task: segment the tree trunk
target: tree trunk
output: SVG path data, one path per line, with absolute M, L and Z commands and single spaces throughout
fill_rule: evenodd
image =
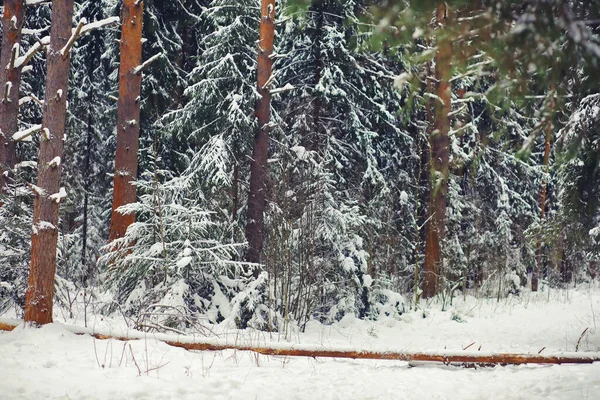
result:
M 109 240 L 113 241 L 124 236 L 129 225 L 135 222 L 135 214 L 123 214 L 117 211 L 118 207 L 136 202 L 136 188 L 133 183 L 137 175 L 138 159 L 138 144 L 140 128 L 140 114 L 141 72 L 136 73 L 135 68 L 140 66 L 142 57 L 142 43 L 143 1 L 133 0 L 123 0 L 120 52 L 119 85 L 118 116 L 113 198 Z
M 52 2 L 51 40 L 47 53 L 47 77 L 41 137 L 37 171 L 37 186 L 35 192 L 30 272 L 26 294 L 25 321 L 43 324 L 52 322 L 52 316 L 58 232 L 58 215 L 60 198 L 52 197 L 59 192 L 62 167 L 60 160 L 63 154 L 65 127 L 70 58 L 68 53 L 63 56 L 62 51 L 71 36 L 74 0 L 64 0 Z
M 264 240 L 264 213 L 266 198 L 267 159 L 268 155 L 270 111 L 271 95 L 268 86 L 272 71 L 272 61 L 271 56 L 273 49 L 275 28 L 274 24 L 275 14 L 275 0 L 262 0 L 261 10 L 257 89 L 261 97 L 257 102 L 255 112 L 258 123 L 258 131 L 255 136 L 250 175 L 250 188 L 248 204 L 246 230 L 246 237 L 248 244 L 248 250 L 246 256 L 247 261 L 253 263 L 260 263 Z M 256 276 L 259 269 L 255 269 Z
M 446 200 L 448 185 L 449 155 L 449 139 L 450 121 L 449 116 L 451 109 L 451 86 L 450 82 L 451 72 L 452 42 L 446 37 L 439 39 L 437 53 L 435 58 L 436 64 L 435 74 L 437 83 L 436 93 L 437 97 L 434 101 L 434 111 L 435 115 L 434 128 L 430 136 L 430 190 L 426 231 L 423 295 L 424 299 L 437 295 L 439 285 L 438 278 L 441 273 L 443 262 L 441 243 L 444 237 L 444 225 L 446 210 Z M 437 8 L 436 23 L 441 26 L 447 24 L 448 10 L 444 2 Z
M 16 144 L 11 136 L 18 131 L 19 92 L 21 77 L 21 68 L 15 68 L 14 63 L 19 54 L 13 50 L 15 45 L 20 46 L 21 38 L 21 32 L 25 17 L 25 0 L 5 0 L 4 5 L 4 11 L 2 19 L 3 30 L 0 63 L 0 138 L 0 194 L 5 192 L 6 177 L 5 173 L 9 173 L 13 169 L 16 162 Z
M 313 54 L 315 64 L 314 65 L 314 89 L 318 86 L 320 82 L 322 73 L 324 66 L 323 58 L 321 54 L 322 51 L 324 12 L 322 3 L 317 3 L 314 10 L 317 14 L 317 18 L 314 35 Z M 321 94 L 314 90 L 313 104 L 312 109 L 312 132 L 307 132 L 307 150 L 316 151 L 320 150 L 322 137 L 321 114 L 322 109 Z
M 543 266 L 543 241 L 540 234 L 538 234 L 537 252 L 536 263 L 532 273 L 531 288 L 532 292 L 537 292 L 539 288 L 539 276 Z M 547 175 L 549 171 L 549 158 L 551 149 L 551 145 L 553 125 L 551 118 L 547 123 L 545 133 L 545 143 L 543 164 L 544 168 L 544 173 Z M 545 216 L 545 212 L 547 196 L 547 179 L 545 176 L 542 181 L 540 192 L 540 222 L 542 222 Z M 549 107 L 552 114 L 554 105 L 554 100 L 551 98 Z
M 239 165 L 236 160 L 233 169 L 232 193 L 232 209 L 231 213 L 232 217 L 232 222 L 236 222 L 238 217 L 239 197 Z
M 85 151 L 86 151 L 83 168 L 84 186 L 84 199 L 83 210 L 82 235 L 81 262 L 85 272 L 84 279 L 85 283 L 89 284 L 92 275 L 91 266 L 92 263 L 88 263 L 87 256 L 88 227 L 89 201 L 89 194 L 91 182 L 90 174 L 91 176 L 90 160 L 92 149 L 93 121 L 93 110 L 91 106 L 92 102 L 92 95 L 90 91 L 88 95 L 89 106 L 88 109 L 86 145 Z M 90 81 L 92 83 L 92 74 L 90 70 Z

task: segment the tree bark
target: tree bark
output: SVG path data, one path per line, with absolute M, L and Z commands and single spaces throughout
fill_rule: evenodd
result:
M 246 261 L 260 264 L 264 241 L 264 212 L 266 200 L 266 186 L 269 131 L 271 94 L 268 86 L 272 71 L 272 62 L 271 56 L 273 52 L 275 29 L 274 21 L 275 17 L 275 0 L 262 0 L 261 7 L 260 34 L 259 46 L 257 87 L 260 97 L 256 104 L 255 112 L 258 123 L 258 131 L 255 135 L 250 175 L 250 188 L 248 204 L 246 230 L 246 237 L 248 244 L 248 250 L 246 254 Z M 255 276 L 260 272 L 256 268 L 254 272 Z
M 448 37 L 443 37 L 439 39 L 437 52 L 435 57 L 436 65 L 435 77 L 437 82 L 436 93 L 437 97 L 434 101 L 434 128 L 430 136 L 430 189 L 426 230 L 425 260 L 424 267 L 423 298 L 429 298 L 437 295 L 439 283 L 438 278 L 441 274 L 443 263 L 442 249 L 441 245 L 444 237 L 444 226 L 446 211 L 446 201 L 448 186 L 449 156 L 449 139 L 450 121 L 449 116 L 451 109 L 451 86 L 450 82 L 451 74 L 452 43 Z M 437 8 L 436 21 L 439 26 L 446 25 L 449 11 L 444 2 Z
M 11 136 L 18 131 L 19 91 L 21 79 L 21 68 L 15 68 L 14 63 L 19 54 L 13 50 L 15 45 L 20 46 L 22 28 L 25 18 L 25 0 L 6 0 L 4 4 L 4 11 L 2 19 L 3 34 L 0 61 L 0 143 L 0 194 L 4 193 L 5 189 L 7 174 L 13 169 L 16 162 L 16 144 Z
M 123 214 L 117 211 L 118 207 L 136 202 L 136 188 L 133 182 L 137 176 L 138 160 L 138 144 L 140 129 L 140 101 L 142 73 L 136 73 L 135 68 L 141 64 L 142 52 L 143 1 L 133 0 L 123 0 L 120 52 L 119 87 L 117 134 L 112 212 L 109 237 L 110 241 L 123 237 L 127 229 L 135 220 L 135 214 Z
M 52 322 L 52 316 L 58 232 L 58 216 L 60 199 L 50 197 L 59 192 L 62 166 L 58 160 L 62 157 L 64 143 L 70 58 L 68 53 L 63 56 L 62 51 L 71 36 L 74 0 L 62 0 L 52 2 L 51 38 L 47 53 L 47 79 L 38 164 L 37 187 L 35 191 L 31 260 L 25 308 L 25 321 L 43 324 Z

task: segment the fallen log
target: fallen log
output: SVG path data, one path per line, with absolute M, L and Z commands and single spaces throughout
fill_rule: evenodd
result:
M 66 330 L 77 335 L 88 335 L 101 340 L 106 340 L 110 339 L 122 341 L 139 340 L 151 338 L 164 342 L 168 345 L 185 349 L 189 351 L 216 351 L 229 350 L 248 351 L 273 356 L 343 358 L 356 359 L 391 360 L 413 362 L 414 366 L 421 362 L 435 362 L 447 365 L 470 366 L 483 366 L 537 364 L 589 364 L 600 361 L 600 353 L 584 353 L 566 352 L 553 355 L 478 352 L 412 352 L 393 350 L 374 350 L 358 349 L 347 346 L 342 346 L 335 348 L 325 348 L 321 346 L 284 343 L 276 343 L 254 344 L 237 340 L 233 343 L 225 339 L 197 338 L 186 336 L 179 336 L 160 334 L 150 334 L 142 332 L 132 331 L 122 335 L 118 335 L 89 328 L 61 325 Z M 22 322 L 0 320 L 0 331 L 12 331 L 18 326 L 24 326 Z

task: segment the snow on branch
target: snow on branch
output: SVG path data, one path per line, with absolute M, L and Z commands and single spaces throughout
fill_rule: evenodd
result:
M 53 194 L 49 196 L 49 200 L 52 200 L 56 202 L 56 203 L 60 203 L 61 200 L 67 196 L 66 191 L 64 187 L 61 187 L 58 193 Z
M 22 28 L 22 32 L 21 30 L 22 35 L 39 35 L 47 31 L 49 31 L 50 27 L 51 26 L 46 26 L 46 27 L 38 29 L 36 29 Z
M 26 184 L 32 189 L 32 190 L 35 194 L 36 195 L 40 196 L 44 196 L 46 192 L 44 189 L 36 185 L 29 183 Z
M 72 47 L 77 39 L 82 36 L 96 29 L 109 25 L 115 24 L 120 21 L 119 17 L 111 17 L 91 23 L 88 23 L 86 18 L 82 18 L 79 22 L 76 28 L 72 29 L 72 34 L 67 43 L 61 50 L 61 54 L 64 60 L 67 58 Z
M 20 52 L 20 45 L 19 43 L 15 43 L 12 48 L 11 57 L 10 61 L 7 67 L 6 68 L 10 70 L 14 69 L 16 60 Z
M 34 57 L 37 52 L 43 49 L 50 44 L 50 36 L 46 36 L 39 40 L 32 46 L 29 49 L 23 56 L 18 57 L 15 61 L 14 67 L 19 68 L 23 67 L 28 64 L 30 60 Z
M 32 94 L 28 96 L 25 96 L 19 100 L 19 105 L 22 105 L 28 103 L 32 101 L 39 105 L 43 107 L 44 103 L 44 101 L 37 98 L 35 95 Z
M 81 30 L 80 35 L 82 36 L 86 34 L 95 29 L 98 29 L 107 26 L 115 24 L 117 24 L 120 22 L 120 18 L 117 16 L 113 17 L 111 17 L 94 22 L 86 24 Z
M 152 63 L 164 55 L 162 53 L 158 53 L 151 57 L 143 63 L 133 69 L 133 73 L 137 75 L 138 75 L 148 68 Z
M 40 5 L 45 3 L 49 3 L 52 1 L 50 0 L 26 0 L 26 6 L 31 6 Z
M 289 83 L 287 83 L 284 87 L 271 90 L 270 91 L 271 94 L 275 94 L 287 91 L 294 90 L 295 88 L 294 86 Z
M 4 97 L 2 101 L 3 104 L 7 104 L 11 102 L 10 97 L 10 93 L 12 89 L 12 83 L 11 81 L 7 81 L 5 87 L 5 92 Z
M 13 133 L 12 139 L 15 141 L 29 141 L 31 140 L 30 136 L 39 131 L 43 128 L 41 124 L 37 124 L 25 130 L 19 131 L 14 134 Z

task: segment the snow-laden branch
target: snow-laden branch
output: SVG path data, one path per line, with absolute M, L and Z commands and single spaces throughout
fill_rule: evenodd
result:
M 32 95 L 26 96 L 25 96 L 19 100 L 19 105 L 22 105 L 28 103 L 32 101 L 36 103 L 41 106 L 45 105 L 44 104 L 44 101 L 39 99 L 35 96 L 31 94 Z
M 52 1 L 50 0 L 26 0 L 26 6 L 31 6 L 40 5 L 45 3 L 49 3 Z
M 78 38 L 90 32 L 95 29 L 114 24 L 119 23 L 120 19 L 115 16 L 91 23 L 87 23 L 85 18 L 81 19 L 77 27 L 72 29 L 72 34 L 66 46 L 61 50 L 61 54 L 66 57 L 74 43 Z M 28 51 L 24 55 L 17 58 L 14 62 L 14 68 L 22 68 L 28 64 L 38 51 L 40 51 L 47 47 L 50 43 L 50 36 L 45 36 L 30 47 Z
M 6 68 L 10 70 L 14 69 L 16 60 L 20 52 L 20 45 L 19 43 L 15 43 L 12 48 L 11 57 L 10 61 L 7 67 Z
M 120 22 L 120 18 L 117 16 L 113 16 L 115 17 L 111 17 L 90 23 L 86 24 L 81 30 L 80 35 L 82 36 L 86 34 L 95 29 L 98 29 L 107 26 L 117 24 Z
M 66 191 L 64 187 L 61 187 L 58 193 L 53 194 L 48 197 L 50 201 L 54 201 L 59 204 L 62 199 L 67 197 Z
M 37 124 L 25 130 L 19 131 L 14 134 L 13 133 L 12 139 L 15 141 L 27 141 L 31 140 L 30 136 L 42 129 L 42 125 L 41 124 Z
M 148 68 L 152 63 L 164 55 L 162 53 L 158 53 L 151 57 L 143 63 L 133 69 L 133 73 L 137 75 L 138 75 Z
M 5 89 L 4 97 L 2 101 L 3 104 L 7 104 L 11 102 L 10 97 L 10 93 L 12 89 L 12 85 L 13 85 L 11 81 L 7 81 L 9 82 L 6 82 Z
M 50 30 L 50 26 L 46 26 L 46 27 L 38 29 L 36 29 L 22 28 L 22 32 L 21 30 L 22 35 L 39 35 L 45 32 Z
M 28 64 L 33 57 L 34 57 L 37 52 L 43 49 L 50 44 L 50 36 L 46 36 L 40 39 L 33 45 L 29 49 L 23 56 L 18 57 L 15 61 L 14 67 L 19 68 L 23 67 Z
M 294 86 L 289 83 L 287 83 L 284 87 L 271 90 L 270 91 L 271 94 L 275 94 L 287 91 L 294 90 L 295 88 Z

